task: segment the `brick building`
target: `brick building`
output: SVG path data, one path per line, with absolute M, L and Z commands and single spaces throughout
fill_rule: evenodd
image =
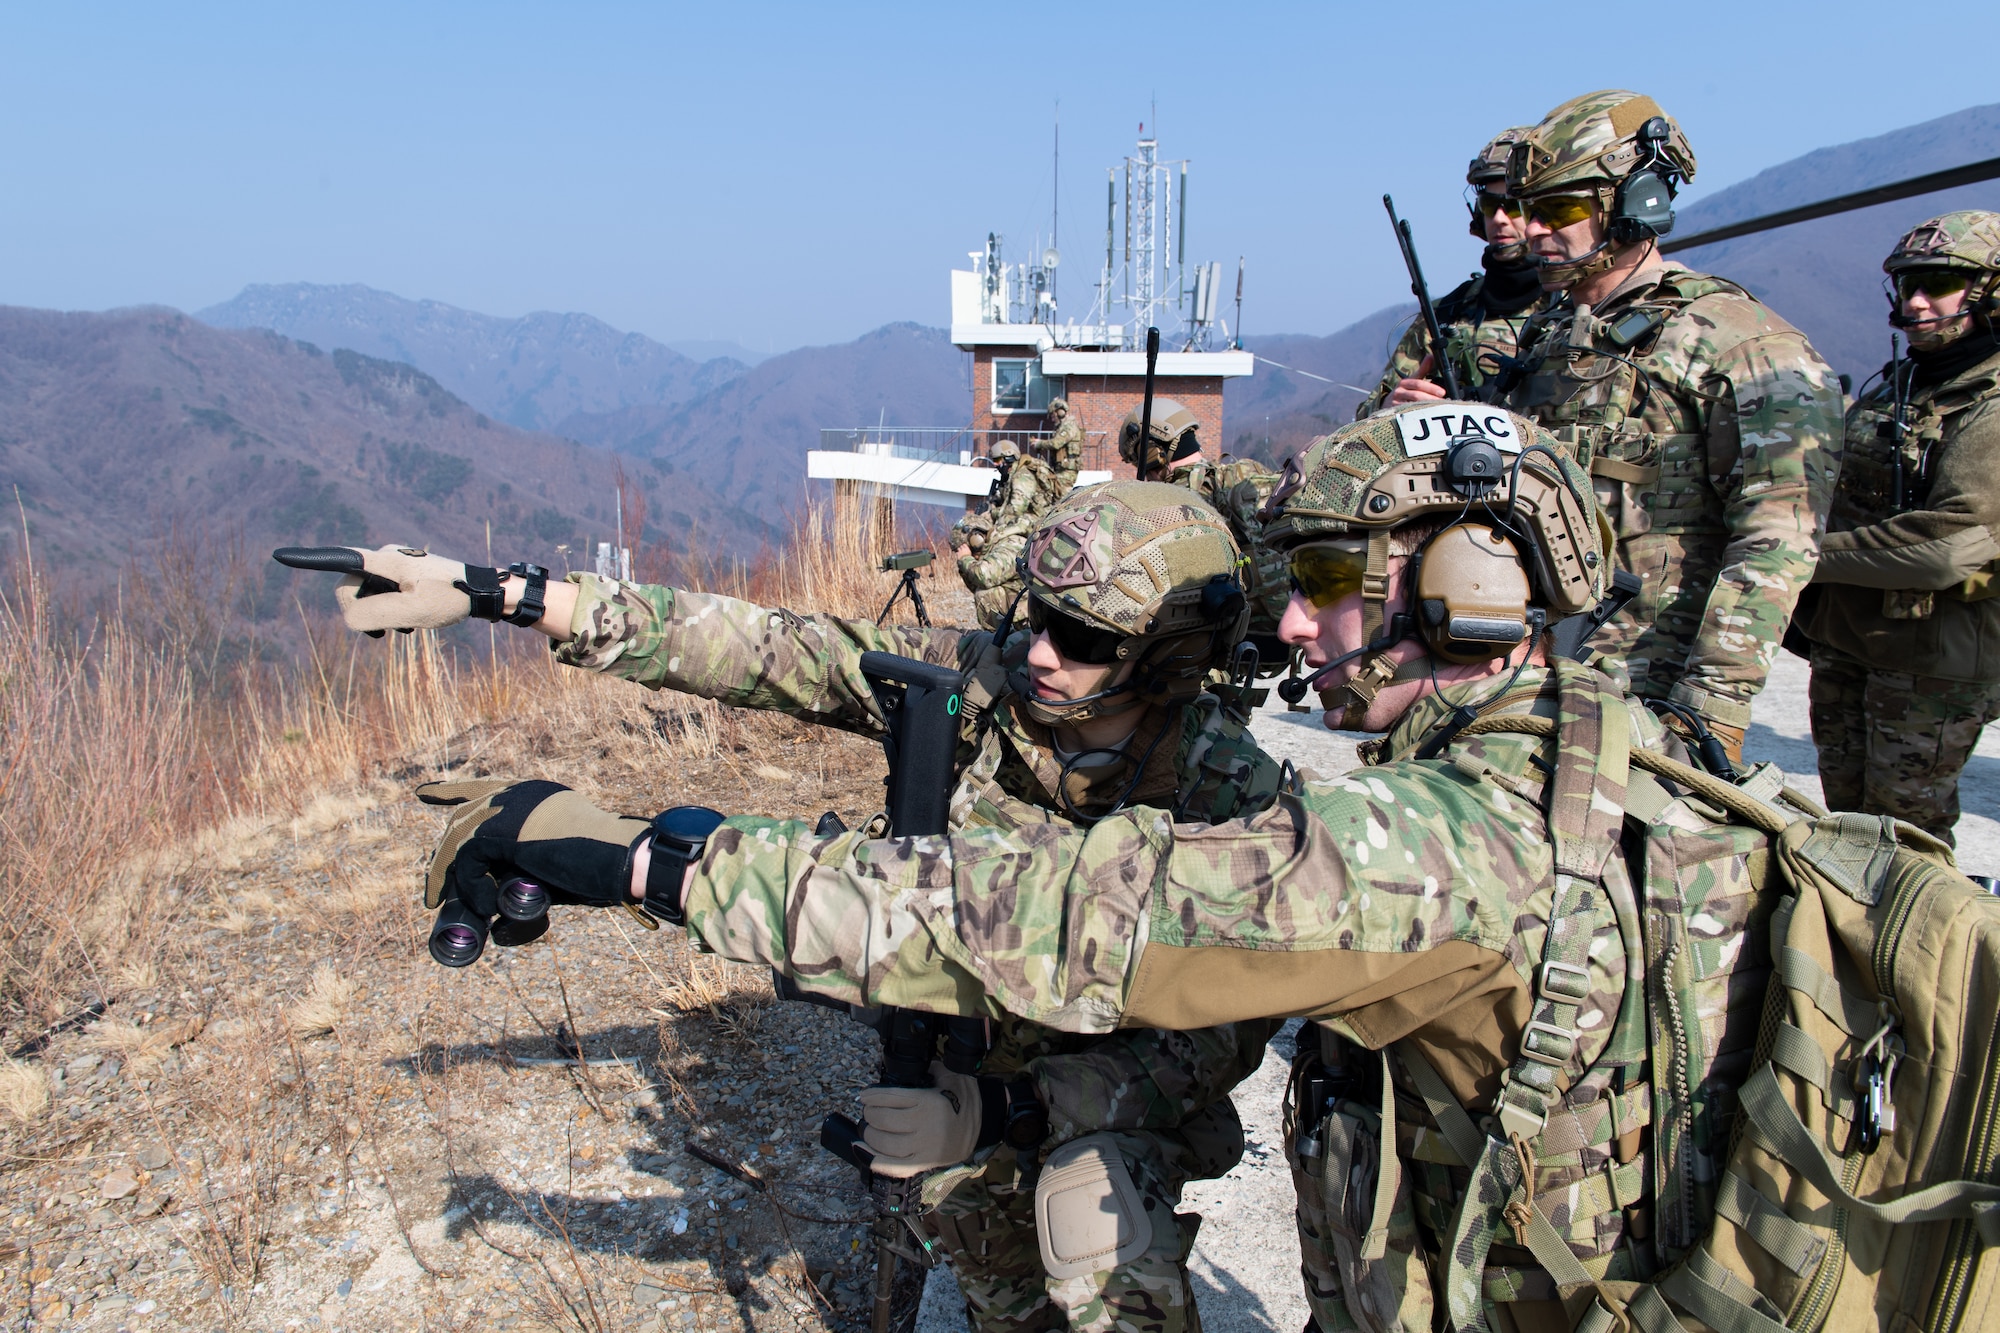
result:
M 1045 408 L 1052 397 L 1064 397 L 1088 436 L 1083 469 L 1121 475 L 1129 471 L 1116 457 L 1117 434 L 1126 416 L 1143 402 L 1145 359 L 1143 352 L 1082 350 L 1057 347 L 1046 325 L 961 324 L 953 320 L 952 341 L 972 353 L 972 422 L 977 431 L 1042 433 L 1052 429 Z M 1204 453 L 1217 458 L 1223 443 L 1223 387 L 1225 379 L 1254 373 L 1254 356 L 1247 351 L 1161 353 L 1156 364 L 1155 397 L 1175 399 L 1196 417 Z

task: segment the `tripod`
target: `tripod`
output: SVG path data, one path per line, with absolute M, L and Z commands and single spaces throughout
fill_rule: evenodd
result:
M 882 625 L 900 597 L 907 595 L 914 607 L 919 626 L 927 628 L 932 627 L 920 590 L 916 568 L 905 568 L 902 573 L 902 577 L 875 622 L 878 627 Z

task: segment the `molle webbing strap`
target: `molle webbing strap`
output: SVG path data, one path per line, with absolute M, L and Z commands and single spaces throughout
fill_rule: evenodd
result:
M 1985 1245 L 2000 1245 L 2000 1184 L 1960 1180 L 1943 1182 L 1884 1203 L 1867 1201 L 1851 1193 L 1841 1180 L 1841 1168 L 1794 1111 L 1768 1063 L 1752 1074 L 1739 1096 L 1753 1136 L 1836 1205 L 1886 1225 L 1971 1219 Z
M 1534 1181 L 1523 1174 L 1520 1155 L 1513 1144 L 1487 1137 L 1477 1128 L 1433 1066 L 1407 1042 L 1398 1051 L 1426 1103 L 1454 1150 L 1474 1163 L 1472 1179 L 1461 1201 L 1447 1260 L 1445 1283 L 1451 1326 L 1460 1333 L 1484 1329 L 1481 1279 L 1495 1229 L 1506 1215 L 1499 1201 L 1504 1196 L 1510 1209 L 1519 1204 L 1527 1222 L 1520 1229 L 1522 1239 L 1568 1300 L 1587 1287 L 1614 1313 L 1623 1309 L 1572 1251 L 1533 1197 Z M 1489 1194 L 1481 1185 L 1489 1181 L 1499 1186 L 1499 1194 Z M 1570 1310 L 1573 1321 L 1582 1312 Z
M 1818 1266 L 1827 1248 L 1827 1239 L 1794 1220 L 1735 1172 L 1727 1171 L 1722 1176 L 1716 1199 L 1717 1212 L 1741 1228 L 1759 1246 L 1797 1275 L 1805 1278 Z
M 1368 1229 L 1364 1237 L 1360 1257 L 1364 1261 L 1380 1260 L 1386 1256 L 1388 1235 L 1396 1197 L 1401 1181 L 1401 1160 L 1397 1150 L 1395 1091 L 1386 1049 L 1379 1052 L 1380 1068 L 1381 1103 L 1379 1107 L 1379 1144 L 1376 1186 Z
M 1659 481 L 1661 470 L 1658 465 L 1640 465 L 1600 456 L 1590 459 L 1589 472 L 1591 476 L 1619 482 L 1641 485 L 1651 484 Z

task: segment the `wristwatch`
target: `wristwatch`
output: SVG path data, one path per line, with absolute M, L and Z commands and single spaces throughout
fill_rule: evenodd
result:
M 1036 1093 L 1033 1078 L 1023 1076 L 1005 1084 L 1006 1102 L 1001 1141 L 1014 1148 L 1023 1151 L 1037 1147 L 1048 1138 L 1050 1130 L 1048 1113 Z
M 532 626 L 541 620 L 545 612 L 545 591 L 549 570 L 541 566 L 525 562 L 514 562 L 507 567 L 507 573 L 525 580 L 525 588 L 514 612 L 498 618 L 512 625 L 523 627 Z
M 710 808 L 695 806 L 678 806 L 656 815 L 652 820 L 652 850 L 643 905 L 647 913 L 674 926 L 685 926 L 682 899 L 682 883 L 687 866 L 700 860 L 708 838 L 725 818 L 723 814 Z

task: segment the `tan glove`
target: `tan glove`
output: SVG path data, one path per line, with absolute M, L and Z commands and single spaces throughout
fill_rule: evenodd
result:
M 629 901 L 631 850 L 652 828 L 648 821 L 605 812 L 574 791 L 554 782 L 481 779 L 421 784 L 414 793 L 424 804 L 455 807 L 426 875 L 425 906 L 435 908 L 449 900 L 461 901 L 487 917 L 498 910 L 499 883 L 510 875 L 522 875 L 546 887 L 555 901 L 615 906 Z
M 982 1101 L 978 1078 L 949 1071 L 939 1062 L 932 1062 L 933 1088 L 869 1087 L 860 1093 L 864 1114 L 864 1140 L 874 1155 L 872 1170 L 886 1177 L 906 1178 L 960 1163 L 971 1157 L 978 1146 L 983 1117 Z
M 443 628 L 461 622 L 474 613 L 474 594 L 483 596 L 487 619 L 499 619 L 501 596 L 498 572 L 431 555 L 422 549 L 389 545 L 372 551 L 349 547 L 281 548 L 272 557 L 290 567 L 345 574 L 334 594 L 348 628 L 378 636 L 390 629 L 402 631 Z

